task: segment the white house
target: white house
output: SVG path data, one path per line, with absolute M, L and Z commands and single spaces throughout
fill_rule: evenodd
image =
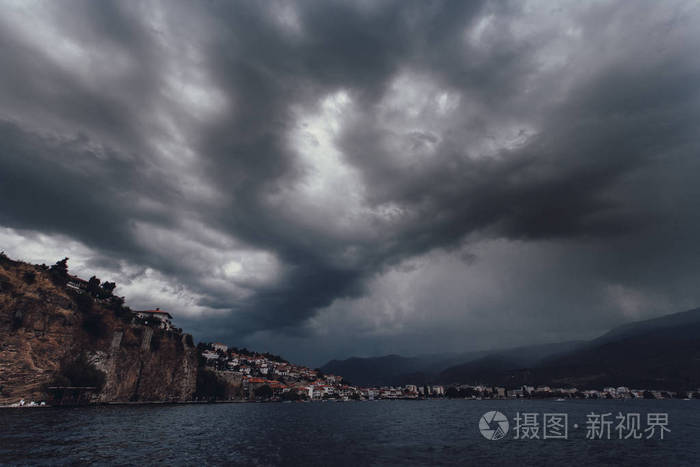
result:
M 70 276 L 69 274 L 69 279 L 66 285 L 70 288 L 80 293 L 85 292 L 88 286 L 88 281 L 82 279 L 76 276 Z
M 152 322 L 159 324 L 160 328 L 168 330 L 172 329 L 172 316 L 168 313 L 157 308 L 154 310 L 147 310 L 135 311 L 136 316 L 146 321 L 146 325 Z

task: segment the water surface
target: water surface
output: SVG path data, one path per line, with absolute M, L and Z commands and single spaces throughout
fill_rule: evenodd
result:
M 442 400 L 438 401 L 411 401 L 182 405 L 150 406 L 118 406 L 0 410 L 0 462 L 8 464 L 65 464 L 88 463 L 133 465 L 156 464 L 185 465 L 216 464 L 237 465 L 455 465 L 495 463 L 501 465 L 700 465 L 700 401 L 497 401 Z M 488 410 L 500 410 L 512 422 L 517 412 L 542 413 L 567 413 L 569 418 L 569 440 L 515 440 L 512 428 L 503 440 L 489 441 L 479 433 L 478 420 Z M 586 440 L 586 413 L 599 413 L 668 413 L 670 431 L 664 439 Z

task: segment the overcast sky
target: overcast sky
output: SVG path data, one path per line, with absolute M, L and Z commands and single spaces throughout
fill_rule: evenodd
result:
M 133 309 L 161 307 L 174 313 L 177 323 L 198 338 L 269 351 L 315 366 L 331 358 L 472 350 L 593 337 L 614 325 L 700 306 L 700 3 L 666 1 L 572 2 L 284 1 L 218 2 L 0 1 L 0 249 L 17 259 L 50 264 L 68 255 L 72 272 L 114 281 Z

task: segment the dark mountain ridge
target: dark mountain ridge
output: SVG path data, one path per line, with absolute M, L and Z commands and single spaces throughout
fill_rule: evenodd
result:
M 437 379 L 447 383 L 487 383 L 514 387 L 522 384 L 539 385 L 574 386 L 585 389 L 607 386 L 631 386 L 643 388 L 679 390 L 696 389 L 700 384 L 700 308 L 661 317 L 620 326 L 597 338 L 582 344 L 571 351 L 550 356 L 533 365 L 520 365 L 514 361 L 489 368 L 476 366 L 473 362 L 449 368 L 442 372 Z
M 525 366 L 532 365 L 549 356 L 570 351 L 583 344 L 583 340 L 567 342 L 519 347 L 493 351 L 486 350 L 461 353 L 449 353 L 422 355 L 411 357 L 406 357 L 394 354 L 378 357 L 353 357 L 343 360 L 331 360 L 320 368 L 325 373 L 339 374 L 355 384 L 370 386 L 418 384 L 426 384 L 437 381 L 441 372 L 451 367 L 489 357 L 497 354 L 503 358 L 511 360 L 517 366 Z
M 372 385 L 427 384 L 432 383 L 457 384 L 483 384 L 516 387 L 523 385 L 575 386 L 582 389 L 609 386 L 630 386 L 653 389 L 685 390 L 700 388 L 700 308 L 651 319 L 620 325 L 595 339 L 490 351 L 410 357 L 395 355 L 371 358 L 356 358 L 332 361 L 322 367 L 325 372 L 336 372 L 359 384 Z

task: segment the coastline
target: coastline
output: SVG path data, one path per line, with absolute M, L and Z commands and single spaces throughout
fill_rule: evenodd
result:
M 576 402 L 617 401 L 621 402 L 638 401 L 691 401 L 696 399 L 686 398 L 682 399 L 674 398 L 652 399 L 635 398 L 615 399 L 589 399 L 573 398 L 560 400 L 549 398 L 476 399 L 470 398 L 396 398 L 392 399 L 352 400 L 301 400 L 297 401 L 229 400 L 205 401 L 142 401 L 104 402 L 84 404 L 64 405 L 26 405 L 22 406 L 16 405 L 0 405 L 0 409 L 29 409 L 62 408 L 113 406 L 132 406 L 197 405 L 234 404 L 278 404 L 293 403 L 297 404 L 320 403 L 344 403 L 353 402 L 357 403 L 387 401 L 441 401 L 460 401 L 483 402 L 506 401 L 549 401 L 553 403 L 570 402 Z

